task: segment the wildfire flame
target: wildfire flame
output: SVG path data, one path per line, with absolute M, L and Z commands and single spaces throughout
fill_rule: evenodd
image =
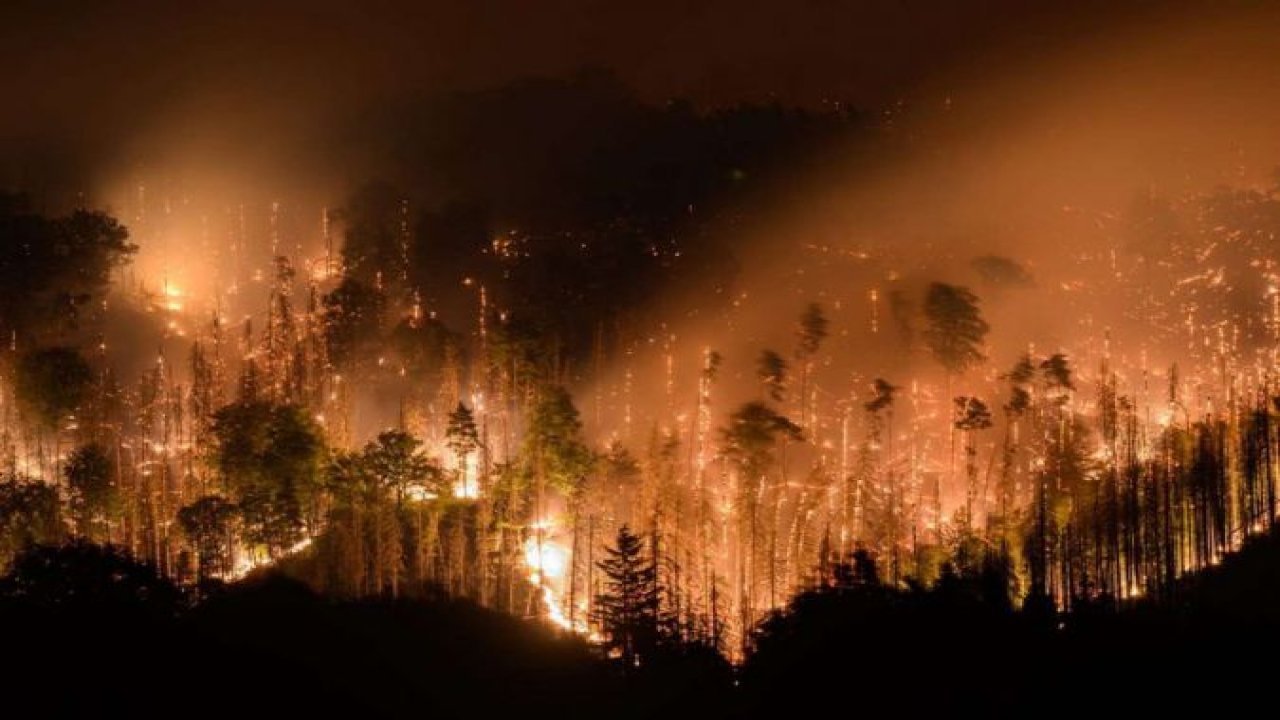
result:
M 524 560 L 530 582 L 538 587 L 545 619 L 559 628 L 585 636 L 592 642 L 597 642 L 599 638 L 586 621 L 584 609 L 580 608 L 575 618 L 571 619 L 566 611 L 566 602 L 563 596 L 563 581 L 571 560 L 571 552 L 560 544 L 546 539 L 546 532 L 553 527 L 549 521 L 541 521 L 532 525 L 537 533 L 526 540 L 524 548 Z
M 564 549 L 555 544 L 545 540 L 539 542 L 537 538 L 530 538 L 525 545 L 525 562 L 530 571 L 532 581 L 536 583 L 540 580 L 558 580 L 563 577 L 567 563 L 566 559 L 567 553 Z

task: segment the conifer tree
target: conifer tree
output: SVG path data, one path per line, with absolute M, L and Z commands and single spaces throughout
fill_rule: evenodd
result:
M 615 546 L 605 548 L 606 556 L 598 565 L 604 576 L 605 589 L 595 600 L 595 620 L 601 629 L 607 651 L 622 660 L 625 668 L 635 668 L 657 648 L 659 641 L 659 619 L 660 591 L 657 568 L 652 556 L 647 552 L 642 538 L 624 524 L 618 531 Z

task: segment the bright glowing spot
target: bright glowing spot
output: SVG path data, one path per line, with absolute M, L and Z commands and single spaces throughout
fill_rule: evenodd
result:
M 170 312 L 181 312 L 184 308 L 183 299 L 184 295 L 183 291 L 166 280 L 162 286 L 160 299 L 157 303 L 158 307 Z
M 473 454 L 467 456 L 461 477 L 454 483 L 453 490 L 454 497 L 466 499 L 475 499 L 480 497 L 480 491 L 478 483 L 478 458 Z
M 525 545 L 525 563 L 535 577 L 540 577 L 548 579 L 557 579 L 563 576 L 567 565 L 567 552 L 555 544 L 544 540 L 540 543 L 534 538 L 530 538 Z
M 257 568 L 272 564 L 273 561 L 257 548 L 246 548 L 238 557 L 234 566 L 224 579 L 229 580 L 237 580 L 241 579 Z M 312 538 L 306 537 L 284 551 L 279 560 L 302 552 L 312 544 Z

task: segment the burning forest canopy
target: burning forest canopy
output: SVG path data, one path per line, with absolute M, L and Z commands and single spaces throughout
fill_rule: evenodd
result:
M 380 67 L 376 88 L 339 113 L 315 78 L 269 103 L 259 93 L 300 73 L 286 61 L 244 92 L 184 89 L 133 134 L 113 121 L 77 147 L 11 119 L 5 127 L 7 193 L 0 197 L 0 550 L 6 565 L 28 545 L 79 539 L 115 546 L 181 587 L 204 588 L 274 569 L 331 598 L 455 597 L 571 630 L 634 667 L 676 645 L 742 660 L 783 628 L 793 600 L 875 585 L 897 604 L 914 592 L 962 592 L 1039 616 L 1171 599 L 1181 585 L 1271 529 L 1276 517 L 1280 326 L 1280 109 L 1271 57 L 1274 14 L 1254 7 L 1199 14 L 1180 8 L 1020 16 L 1006 43 L 956 43 L 930 71 L 902 72 L 892 93 L 864 83 L 861 104 L 815 99 L 804 81 L 787 98 L 669 101 L 669 87 L 634 66 L 517 78 L 490 66 L 484 80 L 428 92 L 415 80 L 389 90 L 383 72 L 413 77 L 412 66 Z M 277 51 L 353 92 L 354 84 L 295 37 Z M 33 109 L 61 118 L 65 77 Z M 65 54 L 27 49 L 56 66 Z M 1052 27 L 1043 44 L 1021 30 Z

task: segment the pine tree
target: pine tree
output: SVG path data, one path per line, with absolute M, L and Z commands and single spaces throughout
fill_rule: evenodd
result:
M 446 431 L 446 443 L 457 459 L 457 472 L 463 496 L 470 496 L 472 488 L 465 486 L 469 481 L 467 474 L 467 460 L 480 446 L 480 440 L 473 412 L 460 401 L 455 410 L 449 413 Z
M 627 669 L 636 667 L 657 648 L 659 641 L 659 609 L 661 590 L 659 586 L 657 567 L 652 556 L 647 552 L 641 537 L 633 533 L 626 524 L 618 530 L 615 546 L 605 548 L 606 557 L 597 565 L 604 575 L 605 591 L 597 596 L 595 602 L 595 622 L 600 626 L 608 654 L 620 658 Z

